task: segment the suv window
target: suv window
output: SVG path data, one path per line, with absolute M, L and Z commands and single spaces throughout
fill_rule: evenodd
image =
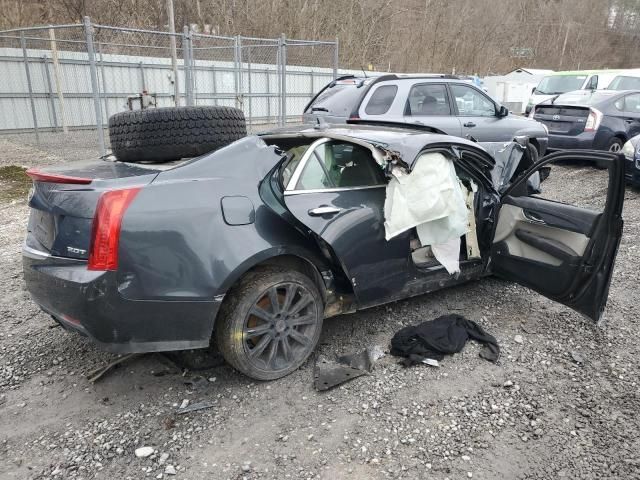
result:
M 494 103 L 481 93 L 471 87 L 463 85 L 451 85 L 451 89 L 458 109 L 459 115 L 464 116 L 496 116 L 496 108 Z
M 338 80 L 319 94 L 313 102 L 305 111 L 306 113 L 321 112 L 325 112 L 333 115 L 344 116 L 349 116 L 358 101 L 363 90 L 370 83 L 375 79 L 372 77 L 365 79 L 352 79 Z
M 295 188 L 299 190 L 307 190 L 349 187 L 385 185 L 386 181 L 382 170 L 377 164 L 373 158 L 370 151 L 362 146 L 343 142 L 332 142 L 322 143 L 313 151 L 307 162 Z
M 384 85 L 377 88 L 373 93 L 365 109 L 365 113 L 371 115 L 378 115 L 385 114 L 391 106 L 396 95 L 398 88 L 396 85 Z
M 451 112 L 447 90 L 444 84 L 420 84 L 413 86 L 409 94 L 406 111 L 406 115 L 451 115 Z

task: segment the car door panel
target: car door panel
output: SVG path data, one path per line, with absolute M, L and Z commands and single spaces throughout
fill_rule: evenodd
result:
M 543 223 L 578 233 L 589 234 L 600 213 L 592 210 L 573 206 L 551 201 L 542 201 L 539 198 L 527 196 L 507 196 L 503 198 L 503 204 L 516 206 L 521 208 L 525 215 L 529 220 Z
M 505 194 L 501 202 L 491 250 L 491 269 L 496 274 L 524 285 L 551 299 L 568 306 L 594 320 L 600 320 L 605 306 L 614 262 L 622 231 L 621 213 L 624 196 L 624 162 L 622 157 L 606 153 L 581 151 L 583 152 L 562 152 L 550 155 L 519 178 Z M 522 184 L 534 171 L 555 160 L 578 160 L 607 167 L 609 176 L 606 206 L 601 213 L 534 196 L 516 196 Z
M 285 202 L 287 207 L 295 217 L 330 246 L 348 276 L 361 307 L 378 304 L 384 299 L 395 297 L 404 289 L 408 276 L 409 248 L 409 232 L 385 241 L 384 216 L 385 187 L 372 187 L 371 188 L 347 190 L 336 192 L 320 192 L 285 195 Z M 312 210 L 323 207 L 333 207 L 337 212 L 325 215 L 314 215 Z

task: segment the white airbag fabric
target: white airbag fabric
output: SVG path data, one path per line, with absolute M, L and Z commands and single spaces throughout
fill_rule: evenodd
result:
M 415 227 L 422 245 L 430 245 L 437 260 L 451 273 L 459 271 L 458 261 L 460 241 L 460 237 L 468 231 L 468 213 L 462 188 L 455 172 L 453 161 L 439 153 L 426 153 L 417 158 L 413 171 L 408 174 L 397 168 L 392 171 L 393 175 L 386 188 L 386 198 L 384 210 L 385 220 L 385 232 L 387 240 L 403 232 Z M 458 250 L 454 252 L 455 246 L 452 242 L 457 239 Z

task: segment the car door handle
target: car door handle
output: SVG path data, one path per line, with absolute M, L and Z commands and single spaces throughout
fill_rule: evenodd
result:
M 467 122 L 463 124 L 464 127 L 468 127 L 469 128 L 474 127 L 477 125 L 473 122 Z
M 321 206 L 308 210 L 308 214 L 311 216 L 315 216 L 332 215 L 339 213 L 341 210 L 340 208 L 328 206 Z
M 546 224 L 545 220 L 538 215 L 532 212 L 528 211 L 524 211 L 524 216 L 530 221 L 536 223 L 542 224 Z

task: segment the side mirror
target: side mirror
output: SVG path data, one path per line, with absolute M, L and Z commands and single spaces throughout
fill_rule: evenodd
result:
M 498 117 L 504 117 L 508 116 L 509 112 L 509 110 L 504 106 L 500 106 L 500 107 L 497 114 Z

